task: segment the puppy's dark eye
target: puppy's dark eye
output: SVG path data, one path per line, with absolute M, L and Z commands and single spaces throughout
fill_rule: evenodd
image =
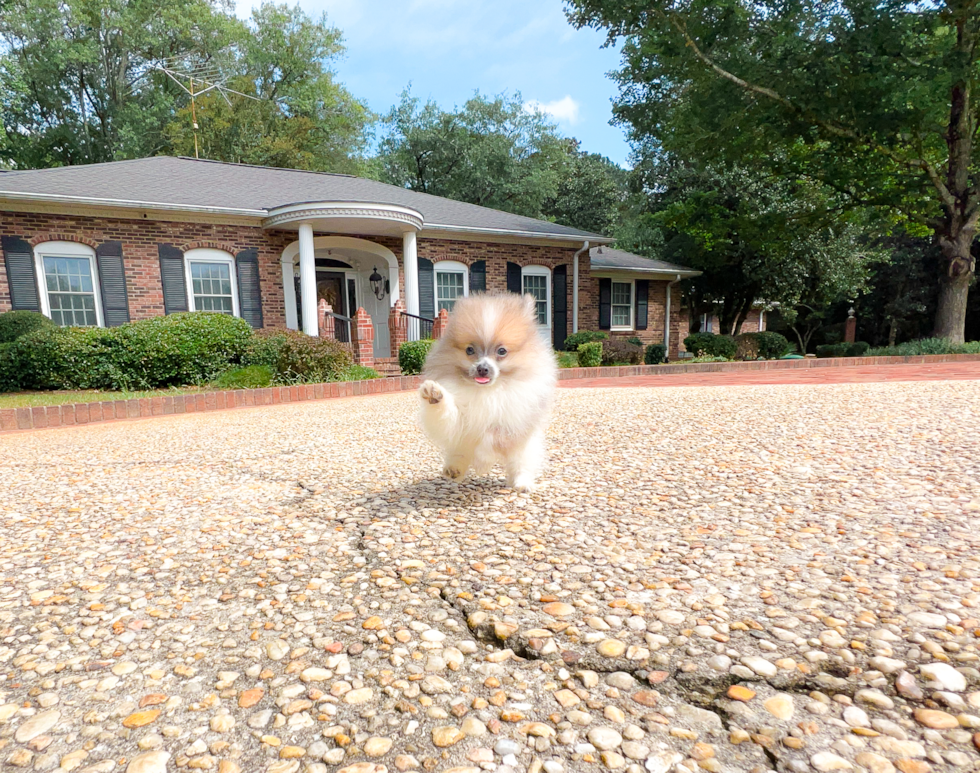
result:
M 504 347 L 499 347 L 497 350 L 497 355 L 498 357 L 502 357 L 506 356 L 508 350 Z
M 475 354 L 475 348 L 472 346 L 468 346 L 465 351 L 468 356 L 471 356 Z

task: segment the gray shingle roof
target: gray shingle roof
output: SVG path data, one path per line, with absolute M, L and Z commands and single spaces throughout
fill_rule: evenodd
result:
M 688 267 L 656 260 L 606 246 L 590 248 L 590 263 L 592 270 L 628 270 L 646 272 L 679 273 L 686 277 L 699 275 L 701 273 Z
M 463 231 L 467 229 L 491 229 L 551 238 L 606 240 L 601 236 L 561 225 L 417 192 L 375 181 L 346 175 L 233 164 L 177 157 L 162 156 L 134 160 L 36 170 L 10 171 L 0 176 L 0 199 L 28 195 L 108 200 L 131 205 L 138 203 L 173 209 L 206 207 L 260 213 L 288 204 L 325 201 L 363 202 L 400 205 L 415 209 L 423 215 L 426 226 L 442 226 Z

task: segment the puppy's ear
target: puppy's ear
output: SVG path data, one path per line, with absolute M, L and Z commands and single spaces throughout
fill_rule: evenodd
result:
M 534 296 L 530 294 L 523 294 L 524 307 L 524 311 L 527 317 L 536 321 L 537 317 L 537 302 Z

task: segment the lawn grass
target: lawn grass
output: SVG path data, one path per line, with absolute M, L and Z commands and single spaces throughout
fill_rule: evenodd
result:
M 0 409 L 61 405 L 65 404 L 123 400 L 160 396 L 185 394 L 209 391 L 208 388 L 194 387 L 138 391 L 121 391 L 77 390 L 22 392 L 0 394 Z

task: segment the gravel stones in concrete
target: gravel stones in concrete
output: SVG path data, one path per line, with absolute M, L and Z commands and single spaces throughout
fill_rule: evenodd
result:
M 498 475 L 459 484 L 438 479 L 439 459 L 414 426 L 414 396 L 394 395 L 7 436 L 0 452 L 0 769 L 97 773 L 213 770 L 219 773 L 357 773 L 477 771 L 569 773 L 607 769 L 634 773 L 969 770 L 980 764 L 980 613 L 978 417 L 948 406 L 976 403 L 980 385 L 964 382 L 668 389 L 561 390 L 550 435 L 551 463 L 539 492 L 521 495 L 504 488 Z

